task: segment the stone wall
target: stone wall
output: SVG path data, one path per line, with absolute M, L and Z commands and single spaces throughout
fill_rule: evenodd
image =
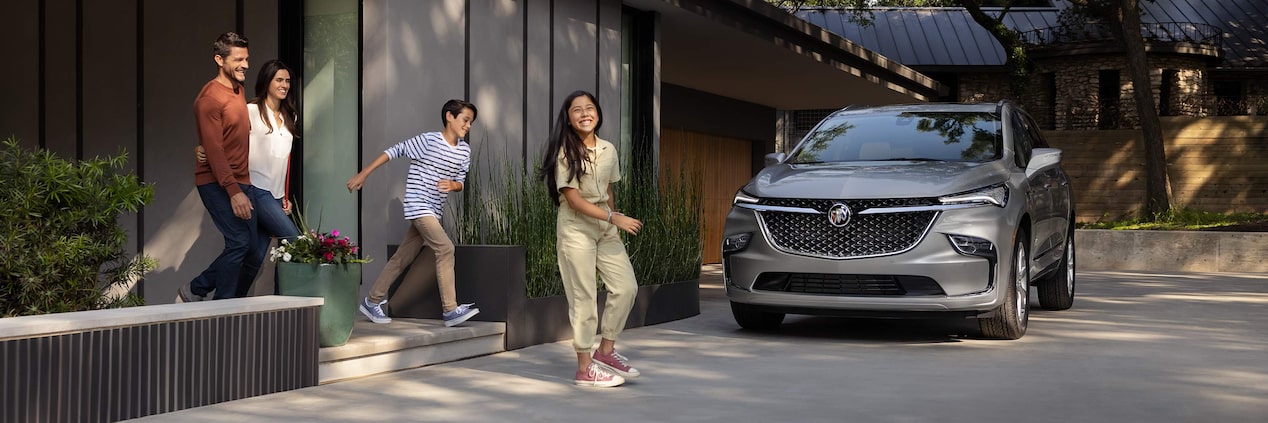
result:
M 958 88 L 959 94 L 958 102 L 995 102 L 1005 99 L 1012 99 L 1010 94 L 1011 88 L 1010 83 L 1011 75 L 1005 72 L 976 72 L 972 73 L 960 73 L 959 78 Z
M 1212 212 L 1247 212 L 1268 213 L 1268 144 L 1268 119 L 1250 116 L 1224 116 L 1220 117 L 1161 117 L 1167 161 L 1168 180 L 1172 203 L 1175 207 Z M 1063 150 L 1062 167 L 1071 177 L 1076 203 L 1076 221 L 1083 222 L 1116 220 L 1133 215 L 1143 208 L 1145 196 L 1145 171 L 1140 129 L 1110 130 L 1043 131 L 1045 138 L 1052 146 Z
M 1062 56 L 1036 60 L 1026 92 L 1020 102 L 1042 127 L 1064 130 L 1115 129 L 1138 127 L 1139 120 L 1135 105 L 1134 92 L 1124 58 L 1120 55 L 1098 54 L 1075 56 Z M 1150 74 L 1152 91 L 1156 101 L 1166 101 L 1168 114 L 1183 116 L 1206 116 L 1212 108 L 1211 87 L 1204 60 L 1178 55 L 1155 54 L 1150 57 Z M 959 90 L 959 101 L 972 102 L 992 102 L 1007 98 L 1017 100 L 1010 95 L 1009 75 L 1001 72 L 960 73 Z M 1101 70 L 1118 70 L 1120 80 L 1109 82 L 1117 86 L 1117 108 L 1102 112 L 1100 94 Z M 1268 97 L 1268 83 L 1249 80 L 1245 96 L 1252 99 Z M 1162 98 L 1163 76 L 1168 75 L 1169 97 Z

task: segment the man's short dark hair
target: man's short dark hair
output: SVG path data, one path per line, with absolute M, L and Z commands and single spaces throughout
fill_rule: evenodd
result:
M 459 115 L 464 108 L 472 110 L 472 120 L 474 121 L 478 113 L 476 106 L 470 102 L 458 99 L 451 99 L 446 102 L 442 108 L 441 117 L 442 126 L 446 124 L 446 114 L 450 114 L 456 117 Z
M 229 55 L 232 47 L 248 48 L 248 42 L 247 38 L 234 32 L 227 32 L 220 35 L 213 44 L 213 54 L 226 59 Z

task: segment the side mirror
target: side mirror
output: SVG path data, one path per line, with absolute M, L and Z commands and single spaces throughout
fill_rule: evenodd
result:
M 1028 177 L 1048 167 L 1060 164 L 1062 156 L 1062 150 L 1054 148 L 1035 148 L 1032 152 L 1032 156 L 1030 161 L 1027 166 L 1026 171 Z
M 776 164 L 781 163 L 786 157 L 785 153 L 779 152 L 775 153 L 770 153 L 765 155 L 765 166 L 769 167 L 770 166 Z

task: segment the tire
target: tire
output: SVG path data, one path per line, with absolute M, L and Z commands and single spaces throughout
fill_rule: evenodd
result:
M 746 304 L 738 303 L 731 301 L 731 309 L 735 320 L 742 328 L 754 330 L 770 330 L 778 328 L 781 324 L 786 314 L 778 313 L 759 311 Z
M 1052 274 L 1046 277 L 1037 284 L 1038 290 L 1038 298 L 1040 305 L 1043 309 L 1057 311 L 1071 309 L 1074 299 L 1074 294 L 1076 279 L 1074 231 L 1071 227 L 1067 236 L 1064 255 L 1058 269 Z
M 979 328 L 984 338 L 1013 340 L 1021 338 L 1025 334 L 1028 323 L 1028 312 L 1030 277 L 1029 273 L 1029 249 L 1026 241 L 1028 237 L 1026 233 L 1020 232 L 1015 239 L 1009 274 L 1009 283 L 1004 288 L 1004 295 L 1009 299 L 995 310 L 991 317 L 979 319 Z

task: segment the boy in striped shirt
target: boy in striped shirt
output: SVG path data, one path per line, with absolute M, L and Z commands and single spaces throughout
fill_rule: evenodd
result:
M 388 149 L 346 183 L 349 191 L 361 189 L 367 177 L 378 167 L 397 157 L 408 157 L 410 161 L 404 200 L 404 216 L 412 224 L 401 244 L 376 280 L 368 296 L 362 299 L 359 310 L 375 323 L 388 323 L 392 320 L 382 310 L 390 286 L 425 245 L 435 251 L 437 279 L 445 326 L 459 325 L 480 312 L 470 304 L 457 304 L 454 283 L 454 246 L 439 223 L 448 193 L 461 191 L 470 162 L 470 148 L 464 139 L 476 117 L 477 109 L 472 103 L 462 100 L 448 100 L 442 108 L 441 115 L 444 128 L 442 132 L 427 132 L 401 142 Z

